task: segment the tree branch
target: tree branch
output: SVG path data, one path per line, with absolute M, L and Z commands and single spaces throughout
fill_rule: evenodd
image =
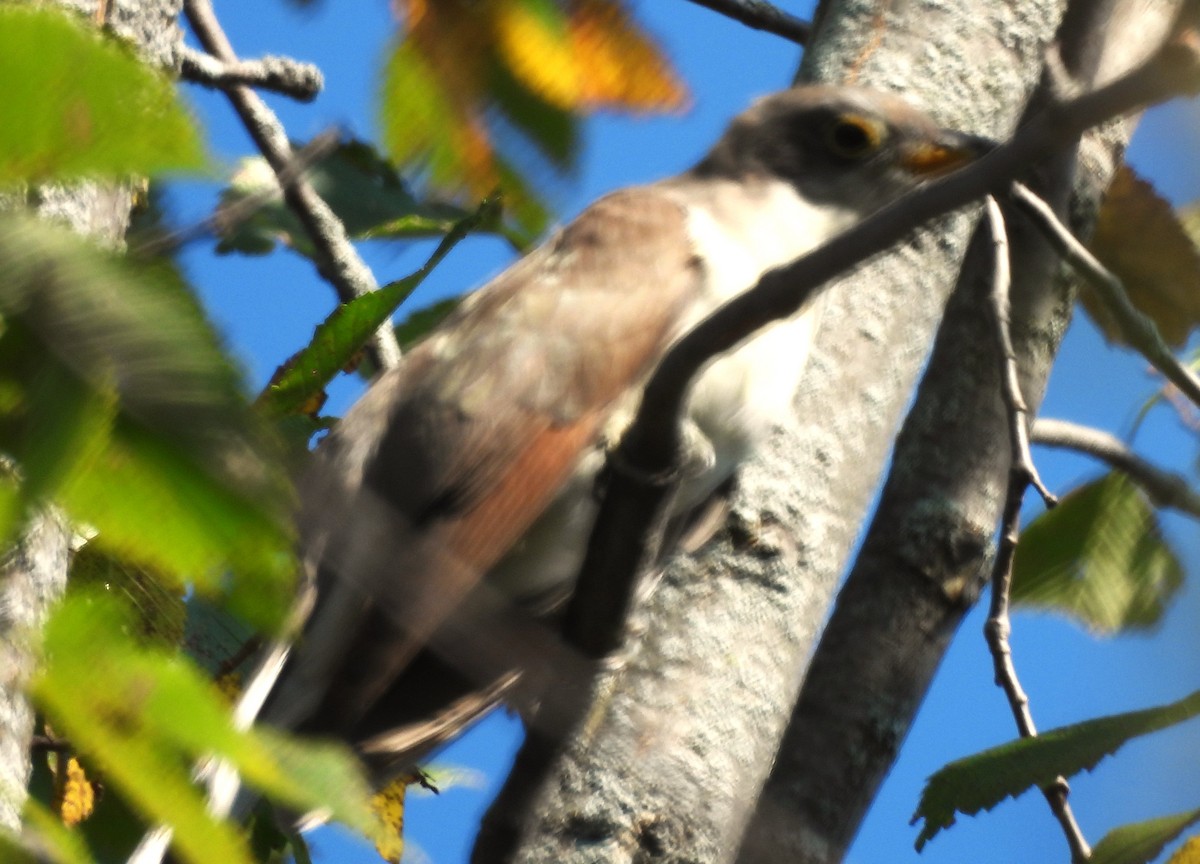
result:
M 994 256 L 993 290 L 990 295 L 995 322 L 994 330 L 1001 362 L 1001 390 L 1008 413 L 1012 458 L 1011 472 L 1024 478 L 1025 483 L 1034 487 L 1048 508 L 1057 505 L 1057 499 L 1046 487 L 1040 477 L 1030 451 L 1029 432 L 1029 410 L 1021 391 L 1017 360 L 1011 336 L 1010 304 L 1011 268 L 1009 257 L 1009 245 L 1002 212 L 994 197 L 988 195 L 985 201 L 987 220 L 993 238 Z
M 1037 735 L 1027 695 L 1021 686 L 1013 661 L 1009 637 L 1011 630 L 1009 607 L 1013 563 L 1018 539 L 1021 507 L 1026 488 L 1034 484 L 1048 507 L 1058 502 L 1041 483 L 1029 450 L 1027 422 L 1028 410 L 1021 394 L 1010 330 L 1008 295 L 1011 283 L 1008 242 L 1002 213 L 994 198 L 988 196 L 986 203 L 987 220 L 992 234 L 995 260 L 991 295 L 1001 357 L 1001 383 L 1009 421 L 1011 455 L 1006 500 L 1002 519 L 1001 538 L 991 577 L 991 605 L 984 632 L 993 660 L 996 684 L 1004 690 L 1021 737 L 1032 737 Z M 1071 850 L 1073 864 L 1084 864 L 1092 852 L 1075 819 L 1067 798 L 1069 789 L 1064 778 L 1060 777 L 1042 790 Z
M 879 788 L 892 766 L 956 629 L 977 598 L 990 563 L 990 548 L 1001 512 L 1010 451 L 990 326 L 984 314 L 992 260 L 989 238 L 981 228 L 973 242 L 933 346 L 916 398 L 895 442 L 891 468 L 857 558 L 813 654 L 800 695 L 739 858 L 739 864 L 771 864 L 783 860 L 809 864 L 843 861 Z M 1013 336 L 1025 398 L 1036 409 L 1074 301 L 1056 255 L 1024 220 L 1010 224 L 1013 260 Z M 1121 74 L 1160 48 L 1179 2 L 1163 2 L 1150 11 L 1142 0 L 1127 0 L 1118 15 L 1093 17 L 1093 27 L 1057 31 L 1061 42 L 1103 46 L 1101 51 L 1063 51 L 1064 57 L 1090 56 L 1087 64 L 1070 68 L 1071 79 L 1086 88 Z M 1037 168 L 1037 176 L 1061 213 L 1075 184 L 1071 211 L 1086 221 L 1131 131 L 1131 124 L 1117 122 L 1085 136 L 1079 173 L 1072 153 L 1063 153 Z M 842 35 L 827 56 L 810 48 L 812 62 L 849 65 L 856 73 L 866 36 L 852 43 L 851 61 L 839 60 L 847 39 Z M 992 88 L 1001 61 L 984 54 L 990 42 L 966 48 Z M 888 45 L 929 44 L 928 17 L 924 8 L 921 28 L 885 39 Z M 976 81 L 969 73 L 961 81 L 922 67 L 910 74 L 917 80 L 955 81 L 954 92 Z M 879 62 L 889 86 L 912 53 Z M 1044 97 L 1035 94 L 1024 113 L 1034 118 Z M 966 6 L 943 13 L 960 20 Z M 1043 47 L 1051 40 L 1024 34 Z M 1072 6 L 1094 4 L 1097 0 L 1072 0 Z M 891 345 L 901 345 L 904 333 L 896 333 Z M 880 387 L 873 377 L 867 386 L 878 394 Z M 1028 98 L 1023 91 L 1014 96 L 1020 105 Z M 849 338 L 845 328 L 833 338 Z
M 316 65 L 295 60 L 291 58 L 269 55 L 256 60 L 240 60 L 224 62 L 209 54 L 181 45 L 178 51 L 180 77 L 192 83 L 218 89 L 227 89 L 233 86 L 245 86 L 269 90 L 306 102 L 312 101 L 324 87 L 323 74 Z
M 1157 369 L 1196 405 L 1200 407 L 1200 379 L 1176 358 L 1164 341 L 1153 320 L 1139 311 L 1133 306 L 1121 281 L 1098 261 L 1040 198 L 1018 181 L 1012 185 L 1011 197 L 1073 268 L 1096 288 L 1098 296 L 1113 315 L 1127 341 L 1132 345 Z
M 1142 488 L 1156 507 L 1173 509 L 1200 519 L 1200 497 L 1185 476 L 1161 469 L 1139 456 L 1117 437 L 1107 432 L 1058 419 L 1037 418 L 1032 430 L 1032 442 L 1044 446 L 1074 450 L 1097 458 L 1125 474 Z
M 717 12 L 752 28 L 772 33 L 801 45 L 806 45 L 811 37 L 811 25 L 763 0 L 689 0 L 691 2 Z
M 1001 531 L 1001 538 L 991 579 L 992 591 L 989 614 L 984 627 L 985 637 L 992 657 L 996 684 L 1003 689 L 1021 737 L 1036 737 L 1037 731 L 1029 706 L 1029 700 L 1021 685 L 1013 662 L 1010 643 L 1011 623 L 1009 615 L 1009 597 L 1012 575 L 1012 566 L 1018 539 L 1021 505 L 1028 478 L 1014 463 L 1011 473 Z M 1060 776 L 1042 790 L 1070 846 L 1072 864 L 1085 864 L 1092 852 L 1083 836 L 1067 800 L 1069 788 L 1065 779 Z
M 294 155 L 282 124 L 261 98 L 247 86 L 234 84 L 225 88 L 225 93 L 257 146 L 279 179 L 285 202 L 295 213 L 316 249 L 318 270 L 334 287 L 343 303 L 375 290 L 378 284 L 348 238 L 344 226 L 303 175 L 290 169 Z M 207 52 L 226 64 L 238 64 L 238 58 L 222 29 L 208 0 L 186 0 L 184 10 L 192 29 Z M 385 322 L 375 334 L 370 347 L 374 362 L 381 368 L 391 368 L 399 362 L 400 350 L 391 327 Z

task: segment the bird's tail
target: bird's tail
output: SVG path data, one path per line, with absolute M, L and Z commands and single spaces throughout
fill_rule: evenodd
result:
M 201 761 L 193 771 L 194 779 L 206 787 L 209 813 L 216 819 L 227 819 L 231 813 L 246 814 L 254 801 L 254 796 L 243 789 L 237 769 L 225 759 L 208 758 Z M 233 721 L 238 730 L 248 729 L 254 722 L 281 675 L 291 650 L 290 642 L 279 641 L 272 644 L 256 668 L 235 707 Z M 126 864 L 161 864 L 171 843 L 173 832 L 169 826 L 161 825 L 146 833 Z

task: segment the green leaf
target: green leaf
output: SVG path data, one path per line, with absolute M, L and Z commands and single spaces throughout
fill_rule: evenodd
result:
M 0 80 L 5 81 L 4 96 L 0 101 L 0 182 L 61 180 L 84 176 L 146 174 L 167 170 L 200 169 L 206 162 L 194 123 L 179 102 L 171 80 L 142 63 L 130 49 L 102 36 L 80 17 L 44 5 L 0 4 Z
M 927 783 L 912 821 L 925 820 L 915 846 L 919 850 L 940 831 L 954 823 L 956 811 L 971 815 L 983 810 L 989 810 L 1008 797 L 1017 797 L 1032 788 L 1045 786 L 1060 776 L 1068 778 L 1084 770 L 1090 770 L 1106 756 L 1114 753 L 1130 739 L 1181 723 L 1200 713 L 1200 690 L 1177 702 L 1149 709 L 1098 718 L 1059 728 L 1032 738 L 1023 738 L 948 764 L 934 774 Z
M 358 141 L 344 142 L 308 167 L 304 175 L 343 223 L 351 238 L 417 238 L 443 234 L 468 214 L 461 208 L 443 202 L 418 200 L 394 168 L 368 144 Z M 216 251 L 266 254 L 279 242 L 311 258 L 316 254 L 307 234 L 291 209 L 280 198 L 276 176 L 260 156 L 243 160 L 222 197 L 215 220 L 220 238 Z M 494 230 L 495 226 L 484 224 L 481 228 Z
M 95 864 L 79 834 L 68 829 L 50 809 L 32 799 L 27 799 L 22 814 L 23 830 L 36 842 L 36 849 L 21 838 L 0 829 L 0 859 L 11 864 Z
M 1015 555 L 1012 602 L 1064 612 L 1079 619 L 1093 631 L 1106 634 L 1155 626 L 1184 581 L 1183 567 L 1162 537 L 1155 512 L 1135 485 L 1122 473 L 1115 472 L 1070 492 L 1057 507 L 1039 516 L 1023 532 Z
M 194 698 L 172 706 L 163 699 L 164 688 L 179 696 L 180 686 L 163 688 L 163 679 L 179 679 L 183 662 L 137 650 L 126 635 L 134 624 L 109 598 L 78 596 L 67 600 L 46 625 L 45 638 L 46 663 L 31 687 L 33 695 L 47 717 L 148 820 L 170 824 L 175 828 L 176 847 L 185 861 L 249 864 L 250 859 L 243 842 L 231 825 L 214 822 L 207 814 L 202 794 L 190 781 L 187 756 L 158 727 L 166 716 L 171 726 L 197 728 L 205 718 L 195 716 Z
M 404 166 L 419 163 L 436 188 L 462 189 L 470 168 L 461 152 L 466 131 L 441 80 L 412 40 L 398 39 L 393 44 L 383 70 L 380 97 L 379 123 L 384 147 L 397 164 Z
M 95 544 L 87 543 L 71 557 L 69 580 L 73 588 L 90 588 L 97 591 L 111 592 L 128 603 L 137 613 L 139 635 L 168 649 L 177 648 L 183 641 L 187 616 L 186 592 L 175 580 L 133 563 L 112 556 Z
M 569 169 L 574 167 L 579 151 L 579 131 L 577 118 L 570 112 L 547 101 L 515 79 L 505 63 L 493 62 L 488 80 L 490 94 L 503 116 L 534 143 L 542 154 L 560 169 Z
M 244 839 L 228 823 L 217 823 L 208 816 L 201 791 L 190 783 L 189 764 L 211 752 L 229 760 L 250 784 L 299 812 L 326 807 L 354 829 L 370 833 L 375 824 L 366 808 L 366 787 L 350 753 L 330 744 L 304 745 L 273 732 L 239 732 L 231 725 L 230 712 L 213 685 L 184 658 L 134 641 L 135 620 L 112 596 L 82 592 L 69 596 L 48 623 L 45 635 L 46 663 L 32 686 L 34 696 L 47 716 L 146 819 L 168 823 L 174 828 L 176 847 L 186 861 L 237 864 L 251 861 Z
M 395 328 L 396 338 L 402 349 L 407 350 L 426 336 L 442 322 L 461 303 L 461 298 L 456 297 L 445 299 L 413 312 Z
M 315 398 L 336 375 L 350 364 L 354 356 L 378 328 L 389 319 L 395 308 L 407 298 L 455 245 L 480 222 L 491 218 L 496 208 L 495 199 L 489 198 L 472 214 L 455 225 L 423 266 L 416 272 L 339 307 L 317 328 L 312 341 L 289 361 L 260 398 L 260 405 L 268 415 L 275 416 L 296 412 L 313 403 Z
M 515 223 L 509 228 L 500 225 L 496 228 L 518 249 L 527 248 L 549 221 L 547 210 L 524 177 L 507 161 L 494 154 L 488 128 L 480 123 L 477 111 L 485 107 L 473 101 L 480 94 L 450 93 L 448 87 L 454 84 L 430 65 L 429 57 L 409 39 L 396 41 L 385 65 L 379 103 L 379 120 L 384 148 L 397 165 L 417 168 L 434 189 L 455 191 L 467 188 L 481 194 L 499 185 L 505 199 L 505 211 Z M 565 151 L 574 144 L 574 130 L 559 119 L 536 109 L 534 101 L 518 103 L 518 95 L 509 94 L 503 109 L 517 129 L 544 119 L 548 125 L 532 140 L 553 161 L 557 152 L 564 164 L 571 158 Z M 472 57 L 470 62 L 481 62 L 487 58 Z
M 1156 858 L 1165 846 L 1174 840 L 1186 829 L 1200 820 L 1200 809 L 1121 826 L 1107 833 L 1094 848 L 1088 864 L 1146 864 Z
M 21 466 L 23 506 L 50 497 L 99 534 L 93 542 L 116 557 L 225 598 L 241 614 L 266 627 L 283 615 L 294 571 L 290 519 L 290 492 L 267 431 L 245 400 L 239 378 L 193 298 L 174 272 L 161 266 L 136 266 L 101 252 L 69 233 L 22 218 L 0 219 L 0 270 L 7 276 L 0 286 L 0 391 L 12 396 L 0 401 L 0 450 Z

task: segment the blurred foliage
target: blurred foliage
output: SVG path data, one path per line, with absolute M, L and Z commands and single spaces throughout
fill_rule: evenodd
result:
M 293 572 L 289 488 L 272 455 L 272 439 L 248 407 L 237 375 L 192 296 L 172 269 L 162 264 L 140 265 L 101 251 L 67 232 L 15 216 L 0 222 L 0 269 L 7 275 L 0 287 L 0 449 L 20 479 L 10 517 L 46 499 L 54 499 L 77 521 L 98 533 L 92 542 L 114 556 L 227 600 L 237 612 L 266 627 L 280 619 Z
M 406 350 L 417 343 L 446 319 L 459 306 L 460 298 L 455 297 L 436 302 L 427 307 L 416 310 L 407 316 L 395 329 L 397 340 L 402 349 Z
M 618 0 L 396 0 L 404 21 L 404 35 L 397 39 L 385 66 L 379 118 L 385 146 L 400 165 L 420 168 L 434 188 L 482 196 L 500 185 L 509 201 L 515 202 L 518 222 L 531 234 L 541 233 L 544 217 L 528 182 L 516 168 L 504 138 L 514 133 L 534 147 L 549 166 L 562 171 L 573 166 L 579 148 L 577 113 L 601 108 L 642 112 L 678 110 L 687 102 L 686 90 L 650 37 L 639 28 Z
M 349 236 L 354 239 L 414 239 L 444 235 L 471 212 L 445 202 L 418 200 L 395 169 L 369 144 L 359 141 L 345 141 L 307 166 L 305 176 L 342 222 Z M 267 254 L 280 243 L 310 258 L 316 254 L 308 235 L 293 212 L 284 204 L 275 175 L 262 157 L 243 158 L 223 194 L 214 219 L 220 253 Z M 519 249 L 531 239 L 508 232 L 497 211 L 490 220 L 475 223 L 475 230 L 501 232 Z
M 140 62 L 129 48 L 97 33 L 78 17 L 45 5 L 0 4 L 0 79 L 6 83 L 0 105 L 0 184 L 128 174 L 201 169 L 205 164 L 200 139 L 191 118 L 179 102 L 171 80 Z
M 123 599 L 136 611 L 139 637 L 168 649 L 177 647 L 182 643 L 188 617 L 186 600 L 187 591 L 178 580 L 114 557 L 95 544 L 87 543 L 72 556 L 70 567 L 70 583 L 74 589 L 89 587 L 97 591 L 108 591 Z
M 1200 809 L 1122 826 L 1111 831 L 1102 838 L 1093 849 L 1089 864 L 1146 864 L 1156 858 L 1166 846 L 1200 819 Z M 1200 845 L 1193 840 L 1186 844 L 1172 856 L 1168 864 L 1193 864 L 1200 859 Z
M 1200 864 L 1200 837 L 1194 837 L 1189 838 L 1172 856 L 1166 864 Z
M 1017 604 L 1045 609 L 1073 616 L 1095 633 L 1110 635 L 1118 632 L 1150 628 L 1157 624 L 1184 582 L 1184 570 L 1177 556 L 1163 539 L 1155 511 L 1135 484 L 1123 474 L 1115 472 L 1079 487 L 1064 496 L 1057 507 L 1040 515 L 1023 530 L 1014 561 L 1011 600 Z
M 30 800 L 26 804 L 23 814 L 23 834 L 18 836 L 0 831 L 0 859 L 7 864 L 95 864 L 95 860 L 89 853 L 87 845 L 78 833 L 65 826 L 55 813 L 35 800 Z
M 108 593 L 73 592 L 49 621 L 44 638 L 45 660 L 31 688 L 47 717 L 147 821 L 173 824 L 177 851 L 185 861 L 237 863 L 253 861 L 243 837 L 229 824 L 211 820 L 201 790 L 191 784 L 189 765 L 212 754 L 230 761 L 249 784 L 299 812 L 328 807 L 335 817 L 359 831 L 372 835 L 376 824 L 366 806 L 366 788 L 352 754 L 328 744 L 301 744 L 269 730 L 235 731 L 226 703 L 205 676 L 182 656 L 135 639 L 136 619 L 130 609 Z
M 1089 247 L 1100 261 L 1121 280 L 1134 307 L 1151 319 L 1168 344 L 1176 348 L 1183 347 L 1200 322 L 1200 252 L 1197 248 L 1197 218 L 1194 210 L 1179 214 L 1128 166 L 1123 166 L 1116 174 L 1104 198 Z M 1112 314 L 1084 280 L 1080 287 L 1080 302 L 1108 340 L 1120 344 L 1128 344 Z

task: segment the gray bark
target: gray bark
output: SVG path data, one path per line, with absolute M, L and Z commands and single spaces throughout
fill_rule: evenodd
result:
M 973 218 L 960 214 L 914 234 L 913 242 L 839 282 L 831 291 L 826 319 L 798 401 L 798 425 L 779 433 L 770 451 L 744 472 L 727 528 L 696 557 L 677 561 L 635 616 L 625 666 L 600 682 L 591 716 L 569 745 L 534 811 L 518 860 L 556 862 L 645 860 L 724 861 L 732 858 L 770 767 L 820 625 L 892 445 L 892 439 L 955 280 Z M 944 2 L 834 3 L 827 9 L 806 60 L 805 79 L 859 83 L 903 92 L 949 126 L 1000 136 L 1010 133 L 1039 74 L 1041 55 L 1063 12 L 1061 2 L 989 3 L 984 14 L 975 0 Z
M 742 862 L 840 862 L 893 761 L 953 634 L 989 575 L 991 546 L 1004 501 L 1010 457 L 1006 412 L 1000 402 L 999 362 L 987 306 L 992 254 L 986 230 L 975 238 L 913 408 L 897 442 L 893 466 L 864 545 L 821 640 L 799 702 L 738 861 Z M 1073 296 L 1070 280 L 1058 277 L 1055 256 L 1019 217 L 1009 220 L 1013 259 L 1012 331 L 1027 403 L 1034 412 L 1042 397 L 1052 361 L 1069 320 Z M 1112 78 L 1157 44 L 1173 3 L 1150 4 L 1088 2 L 1074 6 L 1064 26 L 1064 58 L 1082 80 Z M 1088 136 L 1082 152 L 1072 211 L 1083 228 L 1117 163 L 1133 124 L 1124 122 Z M 1042 194 L 1064 213 L 1077 165 L 1069 154 L 1052 159 L 1037 172 Z M 1133 28 L 1127 13 L 1138 15 Z
M 15 545 L 0 561 L 0 806 L 0 828 L 18 829 L 31 767 L 29 745 L 33 729 L 33 713 L 23 689 L 34 664 L 36 639 L 50 608 L 66 586 L 70 533 L 60 514 L 48 508 L 33 515 Z M 110 246 L 119 246 L 126 230 L 132 197 L 127 185 L 82 184 L 40 187 L 28 192 L 28 205 L 39 217 L 54 220 Z M 169 68 L 182 33 L 176 24 L 182 0 L 114 0 L 108 17 L 110 28 L 136 45 L 152 63 Z M 96 0 L 61 0 L 60 4 L 91 17 L 97 9 Z M 11 196 L 4 206 L 13 206 Z
M 894 465 L 863 547 L 821 641 L 772 774 L 739 859 L 744 864 L 790 860 L 814 864 L 841 860 L 903 741 L 952 635 L 978 595 L 989 568 L 992 536 L 1003 506 L 1010 456 L 1007 417 L 998 397 L 998 359 L 986 301 L 991 271 L 990 243 L 983 232 L 973 244 L 913 409 L 896 444 Z M 1073 289 L 1067 278 L 1055 278 L 1056 261 L 1049 249 L 1018 217 L 1009 224 L 1014 264 L 1013 335 L 1027 404 L 1036 411 L 1072 307 Z M 1078 4 L 1064 26 L 1064 57 L 1081 79 L 1108 80 L 1157 45 L 1171 5 L 1116 1 L 1109 4 Z M 1134 127 L 1130 121 L 1086 137 L 1072 209 L 1078 227 L 1088 219 Z M 1038 170 L 1043 193 L 1063 211 L 1077 170 L 1074 157 L 1058 157 Z M 1140 26 L 1132 31 L 1129 16 Z

